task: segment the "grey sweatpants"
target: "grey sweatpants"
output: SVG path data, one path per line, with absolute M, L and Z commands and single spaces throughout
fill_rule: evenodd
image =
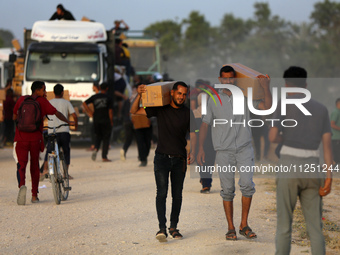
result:
M 242 171 L 240 170 L 250 169 L 254 164 L 254 154 L 252 146 L 249 145 L 234 151 L 230 150 L 226 151 L 217 151 L 216 156 L 215 165 L 222 168 L 217 168 L 219 173 L 221 188 L 222 188 L 220 194 L 224 201 L 233 201 L 235 194 L 235 173 L 238 172 L 240 177 L 238 182 L 242 196 L 247 197 L 252 197 L 255 192 L 255 185 L 253 181 L 253 171 Z M 236 170 L 235 172 L 231 170 Z
M 293 214 L 297 199 L 299 197 L 304 217 L 306 222 L 307 230 L 311 243 L 311 248 L 312 254 L 319 255 L 325 254 L 325 242 L 322 230 L 322 199 L 319 193 L 319 189 L 323 184 L 324 180 L 321 178 L 310 178 L 310 176 L 306 176 L 305 178 L 292 178 L 292 176 L 286 178 L 282 175 L 277 177 L 276 181 L 277 187 L 277 226 L 275 242 L 276 244 L 276 255 L 287 255 L 290 253 L 291 243 L 291 238 Z M 319 158 L 299 158 L 282 154 L 278 164 L 287 165 L 294 164 L 298 165 L 313 164 L 319 164 Z

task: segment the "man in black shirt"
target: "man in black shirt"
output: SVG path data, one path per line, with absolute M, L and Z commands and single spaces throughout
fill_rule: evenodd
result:
M 62 4 L 59 4 L 57 7 L 57 11 L 54 13 L 50 19 L 50 20 L 54 20 L 58 19 L 59 20 L 75 20 L 75 19 L 72 14 L 72 13 L 65 9 L 64 8 Z
M 103 141 L 102 156 L 102 162 L 108 162 L 112 161 L 107 158 L 110 139 L 111 131 L 113 124 L 113 102 L 111 96 L 107 95 L 108 87 L 108 83 L 105 82 L 100 85 L 101 92 L 94 95 L 89 98 L 84 102 L 83 101 L 83 106 L 88 113 L 90 117 L 93 117 L 94 128 L 95 134 L 95 148 L 92 155 L 92 160 L 96 160 L 97 153 L 100 147 L 101 141 Z M 87 106 L 93 102 L 94 108 L 94 112 Z
M 186 170 L 187 160 L 189 164 L 195 162 L 195 149 L 196 145 L 195 124 L 195 119 L 191 110 L 184 105 L 187 96 L 188 86 L 183 82 L 176 82 L 171 91 L 172 100 L 170 104 L 160 107 L 149 107 L 145 108 L 146 113 L 148 118 L 153 117 L 157 117 L 159 140 L 155 153 L 154 164 L 154 171 L 157 189 L 156 203 L 156 207 L 160 230 L 157 232 L 156 237 L 160 242 L 165 242 L 167 237 L 166 224 L 166 199 L 168 190 L 169 174 L 170 174 L 172 198 L 172 209 L 170 217 L 170 225 L 169 232 L 172 237 L 176 239 L 182 238 L 182 236 L 177 228 L 182 201 L 182 193 Z M 141 98 L 141 94 L 146 92 L 148 86 L 144 85 L 140 85 L 137 90 L 138 94 L 133 103 L 131 109 L 131 113 L 135 113 L 140 109 L 139 102 Z M 186 136 L 190 131 L 191 149 L 190 155 L 187 158 L 186 147 Z

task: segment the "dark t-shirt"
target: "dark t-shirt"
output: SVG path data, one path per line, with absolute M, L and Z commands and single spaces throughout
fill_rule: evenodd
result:
M 4 120 L 13 120 L 13 111 L 15 104 L 15 102 L 11 96 L 6 96 L 6 100 L 3 102 L 3 106 Z
M 50 20 L 57 20 L 55 19 L 62 20 L 75 20 L 75 19 L 72 14 L 72 13 L 66 10 L 65 10 L 63 15 L 59 15 L 56 11 L 51 17 Z
M 159 107 L 149 107 L 145 108 L 148 118 L 153 117 L 157 117 L 158 131 L 158 144 L 156 149 L 156 153 L 166 154 L 171 155 L 181 155 L 186 157 L 186 143 L 187 145 L 186 137 L 188 132 L 195 132 L 195 119 L 193 114 L 191 110 L 184 106 L 180 108 L 174 108 L 170 105 Z
M 302 105 L 313 115 L 307 116 L 303 114 L 296 106 L 292 104 L 288 104 L 286 111 L 286 116 L 281 115 L 281 99 L 278 103 L 277 109 L 275 111 L 272 119 L 279 119 L 280 121 L 275 121 L 274 126 L 278 127 L 279 132 L 283 132 L 283 145 L 291 147 L 300 149 L 313 150 L 317 150 L 319 146 L 322 139 L 322 135 L 325 133 L 331 132 L 330 122 L 327 108 L 324 105 L 312 99 Z M 283 127 L 280 122 L 286 119 L 293 119 L 297 121 L 297 126 L 293 127 Z M 287 97 L 291 99 L 294 98 L 304 98 L 304 95 L 297 94 Z M 286 121 L 288 122 L 284 125 L 293 125 L 294 123 Z
M 109 109 L 113 109 L 113 101 L 111 97 L 109 95 L 101 93 L 97 93 L 86 100 L 85 102 L 88 106 L 88 104 L 93 103 L 94 107 L 94 112 L 93 117 L 94 123 L 108 123 L 110 122 L 109 113 Z

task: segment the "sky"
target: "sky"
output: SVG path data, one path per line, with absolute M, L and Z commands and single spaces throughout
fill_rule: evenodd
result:
M 188 17 L 191 11 L 197 11 L 204 16 L 211 26 L 219 26 L 224 14 L 231 13 L 236 17 L 246 19 L 254 17 L 254 2 L 264 2 L 268 3 L 273 15 L 277 15 L 286 20 L 299 23 L 310 21 L 309 17 L 314 8 L 314 4 L 324 0 L 273 0 L 269 1 L 253 0 L 213 0 L 209 1 L 201 0 L 126 0 L 122 1 L 110 0 L 73 0 L 69 1 L 35 0 L 30 1 L 26 0 L 0 0 L 0 29 L 10 30 L 17 39 L 23 44 L 23 28 L 32 28 L 34 22 L 38 20 L 48 20 L 56 10 L 56 6 L 60 3 L 78 20 L 85 16 L 92 20 L 103 23 L 108 31 L 113 25 L 113 20 L 122 19 L 129 25 L 130 30 L 141 30 L 145 28 L 149 25 L 158 21 L 171 20 L 179 22 Z

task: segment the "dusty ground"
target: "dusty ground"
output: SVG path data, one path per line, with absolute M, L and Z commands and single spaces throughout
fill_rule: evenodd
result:
M 274 242 L 276 221 L 275 206 L 275 183 L 273 178 L 266 179 L 258 176 L 255 177 L 256 189 L 251 210 L 249 224 L 258 235 L 258 239 L 250 242 L 238 234 L 239 241 L 234 242 L 224 240 L 227 227 L 219 191 L 219 181 L 216 176 L 213 181 L 212 194 L 199 194 L 200 184 L 194 173 L 188 173 L 185 183 L 183 205 L 178 227 L 184 236 L 183 240 L 170 240 L 166 243 L 159 243 L 155 238 L 158 225 L 155 208 L 155 188 L 152 159 L 154 154 L 152 149 L 147 168 L 138 168 L 137 150 L 134 145 L 129 151 L 125 162 L 119 161 L 119 147 L 111 149 L 108 157 L 114 161 L 110 163 L 94 162 L 90 160 L 90 153 L 83 148 L 73 148 L 70 172 L 74 178 L 71 182 L 72 189 L 68 199 L 57 206 L 54 202 L 50 182 L 46 180 L 40 184 L 40 204 L 31 204 L 29 191 L 26 206 L 17 206 L 16 201 L 18 191 L 15 171 L 16 167 L 12 155 L 12 149 L 8 147 L 0 150 L 0 254 L 206 254 L 274 254 L 275 249 Z M 325 207 L 325 218 L 337 228 L 340 224 L 340 206 L 339 201 L 340 189 L 339 179 L 336 179 L 332 193 L 324 199 Z M 304 245 L 307 241 L 300 238 L 299 230 L 295 228 L 291 254 L 305 254 L 310 252 L 309 247 Z M 235 224 L 240 225 L 240 193 L 237 189 L 235 203 Z M 338 232 L 326 232 L 334 245 L 339 239 Z M 339 254 L 340 250 L 332 249 L 330 244 L 327 248 L 329 254 Z M 30 177 L 28 173 L 28 192 L 31 188 Z

